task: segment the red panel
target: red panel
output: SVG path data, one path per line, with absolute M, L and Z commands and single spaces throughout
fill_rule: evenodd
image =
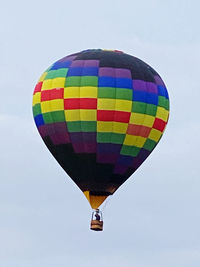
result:
M 64 88 L 58 88 L 50 90 L 51 101 L 53 99 L 63 99 L 64 97 Z
M 41 92 L 42 83 L 44 82 L 38 82 L 40 83 L 36 83 L 38 84 L 36 85 L 34 90 L 34 94 L 38 92 Z
M 97 99 L 95 98 L 80 98 L 80 109 L 97 109 Z
M 98 110 L 97 113 L 97 120 L 100 121 L 110 121 L 121 122 L 128 123 L 130 118 L 131 113 L 129 112 L 118 111 L 106 110 Z
M 45 90 L 41 92 L 41 101 L 47 101 L 57 99 L 63 99 L 64 89 L 62 88 L 58 88 L 60 89 Z
M 132 135 L 140 136 L 148 138 L 146 137 L 148 137 L 151 130 L 151 128 L 145 126 L 132 124 L 129 124 L 127 131 L 127 134 Z
M 70 99 L 64 99 L 64 109 L 96 109 L 97 107 L 97 99 L 95 98 L 72 98 Z
M 64 99 L 64 107 L 65 111 L 67 109 L 80 109 L 80 99 L 78 98 L 75 98 L 71 99 Z
M 158 130 L 162 132 L 163 132 L 164 128 L 165 128 L 166 122 L 165 122 L 162 120 L 158 118 L 156 118 L 153 125 L 153 128 Z

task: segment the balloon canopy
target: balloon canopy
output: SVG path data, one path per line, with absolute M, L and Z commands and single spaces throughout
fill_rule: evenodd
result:
M 41 136 L 49 150 L 65 171 L 84 193 L 93 208 L 98 208 L 108 196 L 113 194 L 138 168 L 150 154 L 160 140 L 168 120 L 169 110 L 169 100 L 167 90 L 164 83 L 156 71 L 147 64 L 137 58 L 116 50 L 112 51 L 97 49 L 90 49 L 64 57 L 53 64 L 43 73 L 35 88 L 33 98 L 33 112 L 36 125 Z

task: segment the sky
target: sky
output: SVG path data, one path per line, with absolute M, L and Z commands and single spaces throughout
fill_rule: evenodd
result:
M 1 131 L 0 146 L 0 267 L 76 267 L 80 266 L 113 267 L 200 267 L 200 193 L 199 135 L 200 129 L 199 100 L 200 96 L 199 84 L 200 46 L 200 20 L 199 16 L 200 2 L 196 0 L 140 1 L 131 0 L 99 1 L 61 1 L 27 1 L 23 0 L 7 1 L 1 3 L 0 26 L 0 71 L 1 75 L 0 84 L 1 99 L 0 112 L 0 127 Z M 103 205 L 104 225 L 104 232 L 94 232 L 89 230 L 91 209 L 85 197 L 52 157 L 39 135 L 33 121 L 32 112 L 32 93 L 39 77 L 47 67 L 57 60 L 67 55 L 88 48 L 98 48 L 117 49 L 138 57 L 149 64 L 161 75 L 168 89 L 170 100 L 170 119 L 163 137 L 151 155 L 127 182 Z

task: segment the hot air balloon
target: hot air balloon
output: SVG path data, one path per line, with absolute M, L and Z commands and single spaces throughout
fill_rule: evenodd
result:
M 94 210 L 91 225 L 91 230 L 103 230 L 102 216 L 99 207 L 107 197 L 111 195 L 131 176 L 151 153 L 161 138 L 167 123 L 169 114 L 169 99 L 166 87 L 161 78 L 155 70 L 140 59 L 117 50 L 112 51 L 97 49 L 90 49 L 67 56 L 55 62 L 41 76 L 35 88 L 33 96 L 33 112 L 36 125 L 45 144 L 60 165 L 83 192 Z

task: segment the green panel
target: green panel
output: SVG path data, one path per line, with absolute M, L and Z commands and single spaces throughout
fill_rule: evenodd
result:
M 42 113 L 41 110 L 41 105 L 39 102 L 37 105 L 36 103 L 33 107 L 33 113 L 34 117 Z
M 51 112 L 51 116 L 52 116 L 54 122 L 65 122 L 65 116 L 64 111 L 53 111 L 55 112 Z
M 100 143 L 108 143 L 119 144 L 123 144 L 124 138 L 125 138 L 125 134 L 109 133 L 104 133 L 98 132 L 97 135 L 97 142 Z
M 56 73 L 57 70 L 50 70 L 50 72 L 49 70 L 47 74 L 44 79 L 44 80 L 51 79 L 55 77 Z
M 47 112 L 49 113 L 44 113 L 43 114 L 42 113 L 43 117 L 45 124 L 49 124 L 54 122 L 52 116 L 51 117 L 51 112 Z
M 157 106 L 153 104 L 147 104 L 146 108 L 146 112 L 144 112 L 148 115 L 156 116 L 157 108 Z
M 98 90 L 98 98 L 108 98 L 115 99 L 116 91 L 115 93 L 115 88 L 111 87 L 99 87 Z
M 68 72 L 68 68 L 61 68 L 57 70 L 55 74 L 55 77 L 53 78 L 60 77 L 66 77 Z
M 169 110 L 169 100 L 163 96 L 159 96 L 158 99 L 158 106 L 162 107 L 168 110 Z
M 157 106 L 153 104 L 148 104 L 143 102 L 133 101 L 132 110 L 132 112 L 144 114 L 155 116 L 157 111 Z
M 81 86 L 92 86 L 97 87 L 98 85 L 98 77 L 96 76 L 81 76 Z
M 146 112 L 146 106 L 147 104 L 143 102 L 133 101 L 132 108 L 132 112 L 145 114 Z
M 96 132 L 96 121 L 75 121 L 71 122 L 67 122 L 68 131 L 71 132 Z
M 112 133 L 105 133 L 97 132 L 97 142 L 100 143 L 110 143 L 110 140 Z
M 64 111 L 53 111 L 55 112 L 51 112 L 43 113 L 43 117 L 45 124 L 52 123 L 60 122 L 64 122 L 65 120 L 65 118 Z
M 132 97 L 133 93 L 132 89 L 126 89 L 120 88 L 116 88 L 116 98 L 118 99 L 131 100 L 132 102 Z
M 133 157 L 138 155 L 139 151 L 140 153 L 140 148 L 133 146 L 129 146 L 123 145 L 120 153 L 122 155 L 126 155 L 133 156 Z
M 147 139 L 143 147 L 145 149 L 149 151 L 152 151 L 154 147 L 155 147 L 157 143 L 154 141 L 150 139 Z
M 110 142 L 114 144 L 123 144 L 125 136 L 125 134 L 122 134 L 112 133 Z
M 95 121 L 81 121 L 81 130 L 84 132 L 96 132 L 96 127 L 97 129 L 96 125 L 97 127 L 97 122 Z
M 81 76 L 69 76 L 71 77 L 66 77 L 65 86 L 66 87 L 73 87 L 71 86 L 75 87 L 79 87 L 81 82 Z
M 67 122 L 67 128 L 69 132 L 81 132 L 81 122 L 79 121 L 74 121 L 72 122 Z

